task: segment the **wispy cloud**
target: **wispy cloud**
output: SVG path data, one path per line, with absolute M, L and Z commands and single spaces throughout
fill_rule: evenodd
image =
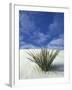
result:
M 19 17 L 20 27 L 20 32 L 25 33 L 23 34 L 28 34 L 32 31 L 35 30 L 36 27 L 33 20 L 32 20 L 30 15 L 26 13 L 20 13 L 20 17 L 19 15 L 20 19 Z
M 60 35 L 60 37 L 51 41 L 51 42 L 47 44 L 47 47 L 51 48 L 60 49 L 64 49 L 64 39 L 63 35 Z
M 20 49 L 27 48 L 25 49 L 33 48 L 37 48 L 35 45 L 28 43 L 21 41 L 20 48 Z
M 54 17 L 53 22 L 48 26 L 49 32 L 52 38 L 55 38 L 56 35 L 58 38 L 59 35 L 64 33 L 64 19 L 63 15 L 56 14 Z
M 33 37 L 32 35 L 33 42 L 38 44 L 39 45 L 43 44 L 47 39 L 48 35 L 43 34 L 45 33 L 39 32 L 34 32 Z

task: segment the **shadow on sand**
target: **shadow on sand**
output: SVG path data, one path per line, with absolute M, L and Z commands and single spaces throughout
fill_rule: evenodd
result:
M 55 71 L 64 72 L 64 64 L 55 64 L 51 66 L 50 71 Z

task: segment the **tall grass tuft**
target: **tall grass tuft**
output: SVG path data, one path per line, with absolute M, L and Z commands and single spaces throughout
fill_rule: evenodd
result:
M 45 72 L 50 70 L 51 65 L 57 55 L 58 55 L 59 51 L 60 50 L 49 50 L 45 48 L 42 48 L 40 52 L 36 53 L 35 49 L 34 51 L 30 51 L 26 53 L 31 57 L 27 58 L 32 61 L 33 62 L 34 62 L 40 67 L 42 71 L 46 71 Z

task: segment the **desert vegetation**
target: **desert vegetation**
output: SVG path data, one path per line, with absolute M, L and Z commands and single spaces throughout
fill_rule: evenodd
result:
M 30 51 L 27 52 L 27 54 L 31 57 L 27 57 L 30 61 L 36 63 L 42 71 L 46 72 L 50 70 L 52 63 L 58 54 L 59 52 L 59 50 L 48 50 L 47 48 L 43 48 L 39 50 L 41 51 L 39 52 L 34 51 L 36 50 Z

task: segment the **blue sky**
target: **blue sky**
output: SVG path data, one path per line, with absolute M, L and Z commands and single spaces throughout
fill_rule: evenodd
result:
M 59 49 L 63 49 L 64 47 L 64 13 L 52 12 L 47 12 L 31 11 L 25 11 L 21 10 L 23 11 L 19 11 L 19 47 L 20 49 L 29 48 L 43 48 L 41 47 L 45 48 L 49 48 L 54 49 L 54 48 Z

